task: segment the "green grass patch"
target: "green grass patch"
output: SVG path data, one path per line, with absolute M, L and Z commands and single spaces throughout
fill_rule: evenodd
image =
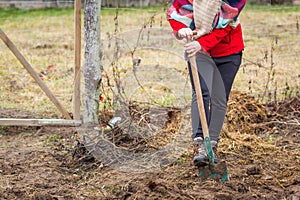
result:
M 54 9 L 55 8 L 47 9 L 19 9 L 13 8 L 15 9 L 0 9 L 0 18 L 7 18 L 11 20 L 20 18 L 29 17 L 27 18 L 44 17 L 68 15 L 73 14 L 73 8 L 63 8 L 65 9 L 60 8 Z
M 6 149 L 10 147 L 9 145 L 0 145 L 0 149 Z
M 33 135 L 33 133 L 22 133 L 21 135 L 24 139 L 27 138 L 34 136 Z
M 61 136 L 55 133 L 55 134 L 45 136 L 41 136 L 40 139 L 40 140 L 46 144 L 46 145 L 50 145 L 55 143 L 59 141 L 61 138 Z
M 48 17 L 57 16 L 69 15 L 73 15 L 74 13 L 74 8 L 55 8 L 35 9 L 23 9 L 13 8 L 3 9 L 4 8 L 0 9 L 0 19 L 10 19 L 10 20 L 22 18 Z M 161 6 L 150 6 L 152 7 L 132 8 L 118 8 L 120 9 L 114 8 L 102 8 L 101 11 L 102 14 L 115 14 L 117 9 L 119 13 L 123 13 L 131 11 L 134 12 L 138 10 L 143 10 L 151 12 L 162 11 L 164 8 Z M 82 15 L 84 11 L 82 8 Z
M 9 127 L 7 126 L 0 126 L 0 135 L 7 135 L 8 131 L 9 131 Z
M 281 5 L 260 5 L 247 3 L 245 7 L 243 12 L 246 11 L 257 11 L 262 12 L 260 11 L 273 12 L 291 12 L 300 11 L 300 6 L 286 5 L 287 6 Z

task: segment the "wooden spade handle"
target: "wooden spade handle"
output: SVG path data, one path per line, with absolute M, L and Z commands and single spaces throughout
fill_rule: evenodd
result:
M 203 133 L 204 138 L 209 138 L 209 131 L 207 123 L 206 115 L 203 100 L 202 93 L 200 85 L 200 80 L 198 74 L 196 59 L 196 57 L 194 56 L 189 57 L 189 58 L 191 66 L 192 75 L 194 83 L 195 90 L 196 94 L 198 107 Z

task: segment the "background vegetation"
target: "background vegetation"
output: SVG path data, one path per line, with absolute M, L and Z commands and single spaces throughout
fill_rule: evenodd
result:
M 299 95 L 299 85 L 300 63 L 299 59 L 300 45 L 299 15 L 300 7 L 261 6 L 248 4 L 239 19 L 243 25 L 245 44 L 244 59 L 233 89 L 249 93 L 264 102 L 281 100 L 289 97 Z M 0 25 L 2 29 L 6 33 L 28 60 L 63 104 L 71 111 L 74 52 L 74 24 L 73 9 L 47 9 L 37 10 L 3 9 L 0 13 Z M 0 75 L 3 82 L 0 87 L 1 97 L 1 108 L 21 108 L 36 113 L 51 115 L 45 113 L 57 113 L 54 107 L 4 44 L 0 41 Z M 125 37 L 130 37 L 130 31 L 141 29 L 145 24 L 150 27 L 170 28 L 166 19 L 166 8 L 160 7 L 149 7 L 140 9 L 133 9 L 127 8 L 117 10 L 113 8 L 102 8 L 101 37 L 104 43 L 113 35 L 128 33 Z M 150 59 L 164 61 L 163 56 L 158 57 L 154 53 Z M 185 70 L 185 63 L 182 57 L 179 67 Z

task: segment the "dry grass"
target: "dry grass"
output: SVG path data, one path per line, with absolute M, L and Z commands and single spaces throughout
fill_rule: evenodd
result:
M 279 99 L 289 95 L 295 95 L 299 88 L 300 65 L 299 54 L 300 50 L 299 23 L 300 18 L 299 8 L 283 9 L 274 10 L 267 7 L 247 8 L 242 14 L 240 18 L 244 28 L 244 34 L 246 46 L 243 64 L 235 82 L 234 89 L 251 93 L 262 100 L 274 100 L 274 93 L 278 94 L 275 98 Z M 74 50 L 73 11 L 67 10 L 51 12 L 46 10 L 40 13 L 21 12 L 13 17 L 6 16 L 1 19 L 1 27 L 35 69 L 41 75 L 45 82 L 67 109 L 72 111 L 72 99 Z M 1 99 L 0 109 L 15 108 L 28 110 L 46 116 L 60 115 L 53 105 L 46 97 L 26 71 L 1 41 L 0 43 L 0 75 L 2 82 L 0 87 Z M 119 10 L 117 19 L 114 10 L 103 10 L 101 28 L 103 41 L 107 41 L 107 38 L 116 33 L 122 33 L 125 41 L 129 43 L 138 37 L 138 30 L 145 25 L 149 27 L 161 27 L 170 30 L 166 19 L 166 15 L 162 8 L 152 8 L 150 9 L 135 9 Z M 182 55 L 182 50 L 180 45 L 168 42 L 159 44 L 166 51 L 143 52 L 138 50 L 134 56 L 145 58 L 142 62 L 146 65 L 150 64 L 154 65 L 158 63 L 163 66 L 174 67 L 184 71 L 186 66 L 183 58 L 173 59 L 172 54 Z M 128 53 L 128 58 L 122 58 L 120 65 L 126 68 L 131 68 L 131 58 Z M 160 41 L 164 38 L 158 38 L 153 41 Z
M 297 9 L 266 9 L 252 10 L 247 10 L 242 14 L 241 19 L 244 29 L 244 35 L 246 47 L 242 69 L 237 78 L 235 87 L 236 89 L 252 93 L 261 100 L 274 100 L 274 93 L 277 93 L 277 100 L 288 97 L 289 97 L 290 93 L 293 97 L 299 91 L 300 81 L 299 83 L 300 65 L 299 54 L 300 50 L 299 46 L 300 42 L 299 18 L 300 16 Z M 271 99 L 267 97 L 271 94 Z

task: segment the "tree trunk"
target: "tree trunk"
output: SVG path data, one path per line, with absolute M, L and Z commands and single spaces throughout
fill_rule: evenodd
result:
M 85 42 L 84 67 L 84 83 L 85 87 L 84 96 L 84 101 L 83 124 L 98 124 L 99 97 L 100 95 L 101 70 L 100 65 L 100 20 L 101 0 L 86 0 L 84 10 L 84 20 Z

